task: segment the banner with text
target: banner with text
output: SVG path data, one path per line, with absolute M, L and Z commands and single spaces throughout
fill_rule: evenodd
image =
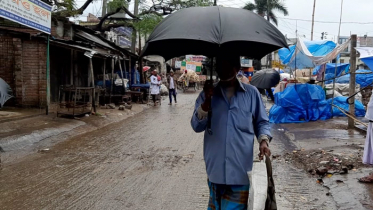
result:
M 51 32 L 51 11 L 52 7 L 44 2 L 37 0 L 0 0 L 0 17 L 7 19 L 40 31 L 50 34 Z

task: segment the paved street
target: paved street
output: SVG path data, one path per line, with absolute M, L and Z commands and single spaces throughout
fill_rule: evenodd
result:
M 160 107 L 152 107 L 120 123 L 110 125 L 98 130 L 63 141 L 52 147 L 48 151 L 35 153 L 9 163 L 5 163 L 0 174 L 0 209 L 122 209 L 141 210 L 145 209 L 186 210 L 207 209 L 208 191 L 206 184 L 206 177 L 202 155 L 203 135 L 194 133 L 190 125 L 190 119 L 197 93 L 179 93 L 179 104 L 168 107 L 166 99 Z M 274 160 L 274 169 L 279 209 L 338 209 L 337 204 L 331 196 L 326 196 L 328 190 L 315 182 L 315 178 L 310 177 L 306 172 L 282 161 Z M 271 147 L 274 154 L 281 154 L 285 151 L 291 151 L 296 148 L 295 143 L 275 126 L 273 127 L 274 141 Z

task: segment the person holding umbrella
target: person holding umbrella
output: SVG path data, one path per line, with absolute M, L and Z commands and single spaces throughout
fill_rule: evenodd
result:
M 259 142 L 260 158 L 262 159 L 264 155 L 270 155 L 269 143 L 272 138 L 271 135 L 268 117 L 260 95 L 257 89 L 250 85 L 241 83 L 236 76 L 240 67 L 240 61 L 239 56 L 221 56 L 217 58 L 217 71 L 220 81 L 214 88 L 209 80 L 205 85 L 204 89 L 200 94 L 195 103 L 195 109 L 191 121 L 192 128 L 196 132 L 202 132 L 207 129 L 208 121 L 208 111 L 212 109 L 211 126 L 212 135 L 205 131 L 204 140 L 204 156 L 208 178 L 208 184 L 210 191 L 210 196 L 208 209 L 223 209 L 228 210 L 232 209 L 243 210 L 247 209 L 248 200 L 250 187 L 247 172 L 252 170 L 253 162 L 254 136 L 256 136 Z
M 239 82 L 236 76 L 240 67 L 240 56 L 244 56 L 259 60 L 267 54 L 284 47 L 288 47 L 285 36 L 274 26 L 262 17 L 248 10 L 233 8 L 213 6 L 214 7 L 195 7 L 183 9 L 171 14 L 160 23 L 150 35 L 140 56 L 157 55 L 161 56 L 166 60 L 183 55 L 194 54 L 203 55 L 210 58 L 210 80 L 205 83 L 204 89 L 197 99 L 191 123 L 195 132 L 204 132 L 204 154 L 210 190 L 210 199 L 208 209 L 241 210 L 247 209 L 247 205 L 249 190 L 249 181 L 247 172 L 252 170 L 253 158 L 254 134 L 260 140 L 260 156 L 271 154 L 267 144 L 271 139 L 268 117 L 259 92 L 255 87 Z M 213 70 L 217 71 L 220 81 L 217 86 L 213 87 Z M 177 46 L 178 50 L 170 50 Z M 238 56 L 225 55 L 229 53 Z M 213 64 L 216 58 L 217 64 Z
M 271 98 L 272 102 L 274 102 L 274 96 L 271 88 L 277 86 L 280 81 L 281 78 L 279 72 L 273 69 L 264 69 L 266 70 L 261 70 L 255 73 L 253 77 L 252 78 L 251 85 L 255 86 L 259 91 L 262 95 L 266 95 L 265 92 L 266 91 L 267 91 L 270 98 Z

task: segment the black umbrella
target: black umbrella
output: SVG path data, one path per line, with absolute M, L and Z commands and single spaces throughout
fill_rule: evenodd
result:
M 7 100 L 13 97 L 12 89 L 10 87 L 4 80 L 0 78 L 0 108 L 4 105 Z
M 213 7 L 197 7 L 182 9 L 170 15 L 161 22 L 155 29 L 149 37 L 141 56 L 154 55 L 159 55 L 168 60 L 174 57 L 183 56 L 189 54 L 204 55 L 210 57 L 215 57 L 220 54 L 233 54 L 243 56 L 247 56 L 251 58 L 260 59 L 267 54 L 280 48 L 287 47 L 287 43 L 282 33 L 273 25 L 260 16 L 248 10 L 215 6 Z
M 264 69 L 266 70 L 261 70 L 256 72 L 252 78 L 250 84 L 258 88 L 262 89 L 266 89 L 271 88 L 277 85 L 280 81 L 280 75 L 278 71 L 271 69 Z

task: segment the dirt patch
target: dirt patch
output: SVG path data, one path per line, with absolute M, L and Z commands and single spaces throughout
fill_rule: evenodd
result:
M 312 175 L 320 177 L 329 176 L 333 174 L 345 174 L 352 170 L 356 171 L 358 169 L 365 166 L 362 162 L 363 151 L 361 145 L 352 144 L 346 146 L 329 149 L 330 148 L 322 149 L 322 148 L 315 150 L 306 150 L 302 149 L 291 152 L 286 153 L 282 156 L 274 156 L 274 158 L 287 163 L 291 163 L 297 167 L 306 171 Z

